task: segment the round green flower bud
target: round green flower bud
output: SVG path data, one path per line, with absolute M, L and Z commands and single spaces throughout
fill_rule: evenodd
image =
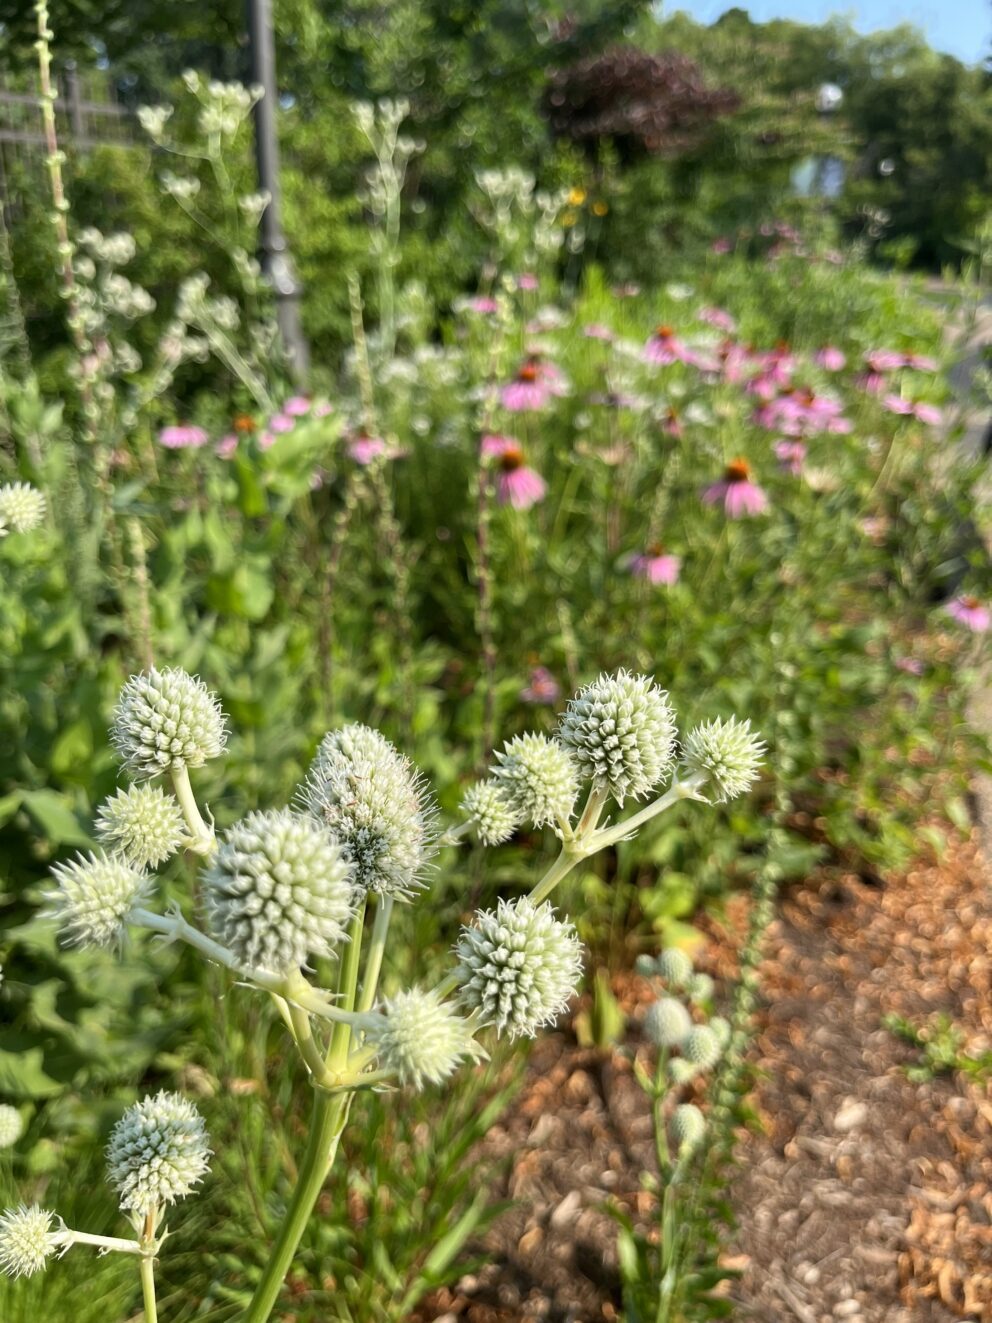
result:
M 422 1089 L 428 1083 L 438 1084 L 453 1072 L 463 1059 L 477 1059 L 484 1054 L 472 1036 L 472 1026 L 439 999 L 436 991 L 411 988 L 384 1000 L 382 1010 L 386 1018 L 384 1026 L 368 1031 L 369 1043 L 377 1048 L 379 1068 L 395 1072 L 403 1083 Z
M 721 1054 L 720 1044 L 715 1033 L 706 1025 L 697 1025 L 692 1028 L 682 1045 L 682 1051 L 686 1060 L 703 1070 L 709 1069 L 716 1064 Z
M 714 981 L 707 973 L 697 973 L 689 980 L 687 991 L 690 1001 L 697 1005 L 710 1001 L 714 991 Z
M 47 1259 L 56 1252 L 62 1241 L 61 1233 L 50 1230 L 55 1214 L 36 1205 L 21 1205 L 15 1209 L 7 1209 L 0 1216 L 0 1271 L 11 1277 L 29 1276 L 45 1268 Z
M 626 798 L 643 799 L 671 772 L 676 734 L 675 716 L 666 692 L 657 687 L 650 677 L 631 675 L 622 669 L 614 675 L 602 675 L 571 700 L 561 720 L 560 738 L 597 789 L 608 791 L 622 807 Z
M 16 1108 L 7 1104 L 0 1104 L 0 1149 L 12 1147 L 19 1139 L 23 1131 L 23 1124 L 20 1114 Z
M 223 833 L 217 851 L 203 875 L 207 922 L 213 936 L 232 952 L 241 967 L 285 975 L 306 965 L 309 956 L 328 957 L 342 940 L 353 906 L 351 871 L 339 845 L 319 823 L 304 815 L 286 809 L 250 813 Z
M 91 853 L 55 866 L 51 873 L 58 887 L 45 893 L 47 903 L 46 916 L 56 920 L 68 944 L 83 947 L 118 947 L 123 943 L 130 913 L 147 899 L 151 880 L 121 856 Z
M 661 1048 L 678 1048 L 682 1045 L 693 1027 L 690 1015 L 683 1003 L 672 997 L 662 997 L 651 1005 L 646 1014 L 644 1024 L 644 1032 L 649 1041 Z
M 691 959 L 684 951 L 678 948 L 667 948 L 659 955 L 657 965 L 659 975 L 671 986 L 679 988 L 687 984 L 693 974 L 693 967 Z
M 410 763 L 382 734 L 366 726 L 351 724 L 326 735 L 312 763 L 299 795 L 302 807 L 330 830 L 353 868 L 353 882 L 358 891 L 405 897 L 423 885 L 423 872 L 434 850 L 434 809 L 421 778 Z
M 671 1121 L 671 1132 L 680 1157 L 688 1156 L 702 1141 L 705 1131 L 705 1119 L 700 1109 L 692 1104 L 682 1104 L 675 1108 Z
M 42 493 L 27 483 L 19 482 L 0 486 L 0 536 L 5 536 L 11 531 L 20 533 L 31 531 L 43 521 L 45 510 L 45 499 Z
M 177 668 L 158 671 L 155 667 L 131 678 L 122 690 L 112 718 L 110 737 L 128 772 L 136 781 L 153 778 L 173 768 L 199 766 L 220 755 L 226 744 L 226 721 L 216 697 L 202 681 Z
M 455 947 L 461 1002 L 502 1034 L 535 1036 L 540 1027 L 554 1020 L 566 1008 L 576 990 L 581 971 L 581 945 L 572 924 L 556 919 L 550 903 L 535 906 L 525 897 L 512 902 L 500 900 L 496 911 L 478 911 L 471 927 L 463 927 Z
M 185 838 L 185 826 L 181 809 L 173 797 L 157 786 L 135 785 L 118 791 L 98 808 L 95 830 L 98 839 L 137 868 L 156 867 L 176 852 Z
M 541 734 L 531 733 L 512 738 L 496 756 L 497 764 L 493 769 L 493 776 L 500 786 L 508 803 L 518 819 L 528 821 L 537 827 L 570 818 L 578 791 L 578 771 L 574 760 L 560 743 Z
M 724 721 L 718 718 L 693 729 L 685 739 L 682 761 L 688 773 L 704 773 L 715 790 L 714 801 L 718 803 L 732 799 L 746 792 L 757 778 L 766 747 L 764 743 L 750 728 L 750 720 L 742 722 L 734 718 Z
M 210 1150 L 202 1116 L 193 1104 L 178 1094 L 162 1091 L 154 1096 L 148 1096 L 129 1107 L 113 1129 L 107 1149 L 108 1179 L 118 1193 L 121 1210 L 143 1217 L 154 1209 L 186 1198 L 208 1170 Z
M 473 823 L 480 842 L 486 846 L 495 846 L 508 840 L 520 824 L 520 818 L 507 798 L 499 781 L 490 779 L 477 783 L 466 790 L 461 806 L 463 812 Z

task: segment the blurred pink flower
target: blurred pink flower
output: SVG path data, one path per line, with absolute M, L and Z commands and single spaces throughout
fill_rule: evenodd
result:
M 189 424 L 170 425 L 160 430 L 158 438 L 160 444 L 168 449 L 200 448 L 209 440 L 208 433 L 201 427 Z
M 278 439 L 276 432 L 265 429 L 258 433 L 257 442 L 259 450 L 266 451 L 272 447 Z
M 768 507 L 767 497 L 762 488 L 752 481 L 750 467 L 744 459 L 738 458 L 728 463 L 723 479 L 706 488 L 702 494 L 703 501 L 708 504 L 723 504 L 725 514 L 732 519 L 757 515 L 765 512 Z
M 524 361 L 513 380 L 500 389 L 500 399 L 503 407 L 512 412 L 536 411 L 542 409 L 553 395 L 563 395 L 566 389 L 565 380 L 558 368 L 533 354 Z
M 828 371 L 840 371 L 846 364 L 846 357 L 840 349 L 834 346 L 825 346 L 815 354 L 814 359 L 816 365 Z
M 285 401 L 282 412 L 286 415 L 293 417 L 298 417 L 303 416 L 310 412 L 311 406 L 311 402 L 308 397 L 300 396 L 293 396 Z
M 905 366 L 916 370 L 933 372 L 937 370 L 939 365 L 935 359 L 930 356 L 911 353 L 905 356 Z
M 992 621 L 992 612 L 975 597 L 968 595 L 962 595 L 951 601 L 945 608 L 948 614 L 974 632 L 983 633 L 987 631 Z
M 791 440 L 783 439 L 774 444 L 773 449 L 781 468 L 786 472 L 794 476 L 801 476 L 803 463 L 806 457 L 807 451 L 805 444 L 799 440 Z
M 539 283 L 537 277 L 533 273 L 525 272 L 520 275 L 517 279 L 517 284 L 519 289 L 525 291 L 534 291 L 538 289 Z
M 333 406 L 328 402 L 324 401 L 317 404 L 314 409 L 314 417 L 325 417 L 333 412 Z
M 705 307 L 698 312 L 698 319 L 703 322 L 729 333 L 733 333 L 736 329 L 736 321 L 730 313 L 720 307 Z
M 632 557 L 629 563 L 630 573 L 636 577 L 643 578 L 654 585 L 674 585 L 679 579 L 681 564 L 680 557 L 664 552 L 660 546 L 655 545 Z
M 906 356 L 900 351 L 881 349 L 875 349 L 865 353 L 864 360 L 871 372 L 880 373 L 897 369 L 906 365 Z
M 940 408 L 932 404 L 920 401 L 916 403 L 913 410 L 916 418 L 920 421 L 928 425 L 939 426 L 943 421 L 943 414 Z
M 872 371 L 864 373 L 858 376 L 855 384 L 867 393 L 872 394 L 880 394 L 885 390 L 886 384 L 885 378 L 880 373 Z
M 613 339 L 613 334 L 609 327 L 596 323 L 590 323 L 583 327 L 583 333 L 586 337 L 605 341 L 609 341 Z
M 889 393 L 884 396 L 882 402 L 885 409 L 896 414 L 903 415 L 908 415 L 913 413 L 914 407 L 912 402 L 897 394 Z
M 925 668 L 923 662 L 917 659 L 909 657 L 897 657 L 894 663 L 896 668 L 904 672 L 915 676 L 919 676 L 923 674 Z
M 279 434 L 283 434 L 292 430 L 295 425 L 295 418 L 285 413 L 281 412 L 272 416 L 268 422 L 268 428 L 273 432 Z
M 239 437 L 235 432 L 224 436 L 217 444 L 215 448 L 215 454 L 222 459 L 230 459 L 234 454 L 239 443 Z
M 489 434 L 483 437 L 480 449 L 483 457 L 496 459 L 499 472 L 496 485 L 496 495 L 500 504 L 507 504 L 518 510 L 526 510 L 544 498 L 547 488 L 543 478 L 525 464 L 523 449 L 514 438 Z
M 532 667 L 529 685 L 520 690 L 520 699 L 527 703 L 553 705 L 557 702 L 560 696 L 560 686 L 550 671 L 544 666 Z
M 466 305 L 469 311 L 479 314 L 492 314 L 497 312 L 499 307 L 498 303 L 494 298 L 485 296 L 477 296 L 470 299 Z
M 715 254 L 725 254 L 730 252 L 731 248 L 731 243 L 729 239 L 725 237 L 720 237 L 713 241 L 711 245 L 711 251 Z
M 661 366 L 667 366 L 679 361 L 692 364 L 698 358 L 689 347 L 677 338 L 672 327 L 662 325 L 658 327 L 649 339 L 642 354 L 645 361 Z
M 374 459 L 385 454 L 387 450 L 386 442 L 381 438 L 360 434 L 349 441 L 347 447 L 349 456 L 360 465 L 366 466 Z

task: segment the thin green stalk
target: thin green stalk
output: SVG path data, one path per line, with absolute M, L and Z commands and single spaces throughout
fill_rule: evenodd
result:
M 361 994 L 355 1008 L 361 1014 L 370 1011 L 375 1000 L 394 903 L 394 897 L 390 895 L 379 897 L 373 926 L 371 940 L 366 962 Z
M 621 821 L 613 827 L 594 832 L 589 839 L 589 853 L 597 852 L 629 837 L 648 821 L 680 801 L 687 799 L 704 799 L 697 792 L 707 779 L 705 773 L 693 773 L 684 780 L 675 782 L 665 794 L 630 818 Z
M 538 905 L 548 897 L 557 885 L 576 865 L 585 855 L 585 850 L 570 851 L 563 848 L 555 861 L 531 891 L 530 900 L 534 905 Z
M 361 948 L 367 897 L 363 896 L 349 928 L 349 940 L 341 959 L 337 991 L 340 1009 L 350 1012 L 354 1010 L 361 955 Z M 351 1025 L 346 1022 L 335 1024 L 327 1057 L 327 1065 L 333 1070 L 341 1071 L 346 1069 L 352 1034 Z
M 202 817 L 193 792 L 187 767 L 183 764 L 169 770 L 175 794 L 190 832 L 188 847 L 198 853 L 206 855 L 213 853 L 216 843 L 214 832 Z
M 157 1323 L 157 1310 L 154 1274 L 155 1233 L 158 1221 L 157 1208 L 153 1208 L 146 1214 L 141 1244 L 144 1252 L 140 1262 L 139 1271 L 142 1288 L 145 1319 L 143 1323 Z

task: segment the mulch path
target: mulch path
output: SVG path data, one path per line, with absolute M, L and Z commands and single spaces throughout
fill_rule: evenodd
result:
M 943 1011 L 967 1034 L 966 1051 L 976 1054 L 992 1047 L 992 891 L 989 873 L 972 843 L 955 844 L 939 864 L 922 866 L 876 887 L 851 874 L 816 880 L 783 895 L 767 941 L 752 1057 L 757 1081 L 753 1098 L 762 1127 L 741 1136 L 730 1192 L 740 1224 L 726 1254 L 744 1273 L 733 1289 L 739 1317 L 777 1323 L 947 1323 L 961 1319 L 992 1323 L 992 1082 L 975 1084 L 959 1073 L 913 1084 L 904 1072 L 919 1052 L 881 1026 L 882 1016 L 895 1012 L 918 1024 Z M 651 1214 L 651 1197 L 640 1188 L 640 1173 L 653 1165 L 649 1115 L 626 1058 L 579 1048 L 569 1034 L 540 1039 L 531 1056 L 525 1088 L 508 1116 L 489 1134 L 483 1157 L 502 1160 L 506 1175 L 497 1195 L 514 1200 L 477 1248 L 488 1266 L 430 1297 L 415 1317 L 425 1323 L 580 1323 L 621 1318 L 614 1223 L 603 1207 L 611 1196 L 639 1217 Z M 738 904 L 723 927 L 712 927 L 708 967 L 719 977 L 731 977 L 744 914 Z M 647 985 L 628 974 L 614 988 L 631 1014 L 630 1041 L 636 1043 Z

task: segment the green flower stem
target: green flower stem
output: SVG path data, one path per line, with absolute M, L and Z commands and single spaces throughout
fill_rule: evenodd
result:
M 204 820 L 197 805 L 190 781 L 188 768 L 184 764 L 170 768 L 170 775 L 174 791 L 190 833 L 188 848 L 202 855 L 211 855 L 216 847 L 216 838 L 213 830 Z
M 362 939 L 367 898 L 363 896 L 349 928 L 349 940 L 341 960 L 337 992 L 343 1010 L 353 1013 L 360 966 Z M 351 1024 L 346 1021 L 335 1024 L 327 1057 L 327 1066 L 338 1073 L 346 1070 L 351 1041 Z
M 277 1239 L 242 1323 L 266 1323 L 277 1302 L 284 1280 L 290 1269 L 302 1236 L 322 1188 L 329 1168 L 334 1158 L 350 1105 L 351 1093 L 331 1094 L 316 1088 L 307 1148 L 299 1169 L 298 1180 Z
M 453 846 L 460 843 L 461 839 L 468 833 L 473 823 L 470 819 L 458 825 L 447 830 L 437 839 L 437 848 L 445 848 Z
M 144 1323 L 157 1323 L 157 1310 L 154 1272 L 155 1252 L 157 1248 L 155 1233 L 158 1220 L 157 1209 L 153 1208 L 146 1216 L 141 1244 L 142 1256 L 139 1267 L 139 1271 L 142 1288 L 144 1309 Z
M 66 1248 L 79 1244 L 91 1246 L 107 1251 L 135 1254 L 142 1254 L 146 1252 L 141 1243 L 137 1241 L 82 1232 L 66 1228 L 62 1235 L 60 1244 L 64 1244 Z
M 379 897 L 377 905 L 368 955 L 367 956 L 361 992 L 356 1009 L 360 1014 L 370 1011 L 375 1000 L 394 903 L 394 897 L 390 895 Z
M 707 802 L 698 792 L 707 779 L 705 773 L 693 773 L 683 781 L 676 781 L 666 793 L 633 816 L 610 827 L 595 831 L 587 838 L 587 853 L 592 854 L 627 839 L 652 818 L 683 800 L 690 799 Z
M 577 841 L 574 845 L 564 847 L 555 861 L 531 891 L 530 899 L 534 905 L 538 905 L 546 899 L 561 880 L 591 851 L 586 849 L 585 845 Z

